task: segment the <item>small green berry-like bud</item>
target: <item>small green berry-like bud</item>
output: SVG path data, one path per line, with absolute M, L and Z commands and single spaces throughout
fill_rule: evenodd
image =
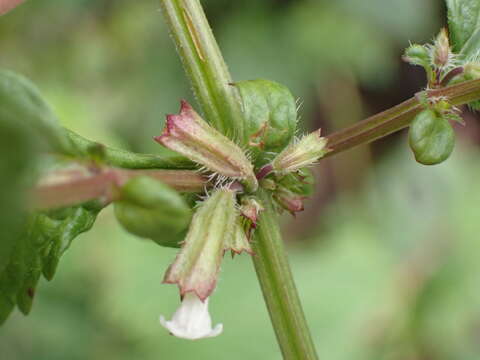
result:
M 288 89 L 283 85 L 269 80 L 261 79 L 253 80 L 241 81 L 234 84 L 238 89 L 242 99 L 243 111 L 245 116 L 246 130 L 248 138 L 248 142 L 251 150 L 254 155 L 259 155 L 261 151 L 270 152 L 279 152 L 289 143 L 295 132 L 297 121 L 297 105 L 295 99 Z
M 178 284 L 182 296 L 189 292 L 193 292 L 203 301 L 212 293 L 215 287 L 220 266 L 226 245 L 226 241 L 230 239 L 235 229 L 238 213 L 235 207 L 235 192 L 228 189 L 218 189 L 206 200 L 200 205 L 193 217 L 183 246 L 176 258 L 165 274 L 164 283 Z
M 256 178 L 254 174 L 252 165 L 240 147 L 212 127 L 201 118 L 186 101 L 181 101 L 180 115 L 167 115 L 166 127 L 160 136 L 155 137 L 155 140 L 171 150 L 175 151 L 200 164 L 212 171 L 220 175 L 242 181 L 250 191 L 255 191 L 258 186 Z
M 413 121 L 409 130 L 409 143 L 417 161 L 422 164 L 427 165 L 432 165 L 440 163 L 444 161 L 449 157 L 453 150 L 455 142 L 455 134 L 449 121 L 432 109 L 426 109 L 418 114 Z
M 115 214 L 119 222 L 126 230 L 135 235 L 153 240 L 162 246 L 173 247 L 179 247 L 181 241 L 191 219 L 191 210 L 178 192 L 157 180 L 144 176 L 139 176 L 128 181 L 119 191 L 120 200 L 115 202 Z
M 313 164 L 328 152 L 327 145 L 327 138 L 321 137 L 321 133 L 320 129 L 305 136 L 297 142 L 292 143 L 285 148 L 272 162 L 273 170 L 280 173 L 287 173 L 295 171 Z

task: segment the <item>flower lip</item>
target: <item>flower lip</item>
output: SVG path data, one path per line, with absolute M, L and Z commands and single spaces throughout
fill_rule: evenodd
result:
M 171 320 L 167 321 L 164 316 L 160 316 L 160 324 L 164 327 L 173 335 L 177 337 L 190 340 L 194 340 L 217 336 L 221 334 L 223 330 L 223 324 L 217 324 L 213 329 L 211 318 L 208 309 L 208 297 L 203 301 L 198 298 L 193 292 L 189 292 L 184 295 L 181 305 L 173 315 Z

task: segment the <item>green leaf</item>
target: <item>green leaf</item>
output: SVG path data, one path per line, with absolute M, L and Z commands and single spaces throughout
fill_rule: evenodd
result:
M 409 143 L 417 161 L 425 165 L 432 165 L 440 163 L 444 161 L 449 157 L 453 150 L 455 142 L 455 134 L 452 127 L 448 121 L 437 114 L 434 110 L 426 109 L 417 115 L 410 126 L 409 133 Z
M 121 200 L 115 202 L 115 215 L 122 226 L 131 233 L 140 237 L 152 239 L 160 245 L 170 247 L 179 247 L 182 241 L 191 218 L 191 209 L 179 193 L 157 180 L 147 177 L 140 177 L 132 178 L 120 191 L 120 196 Z
M 38 213 L 30 215 L 21 234 L 16 240 L 7 265 L 0 273 L 0 325 L 4 322 L 16 305 L 24 314 L 28 314 L 31 309 L 32 303 L 41 273 L 49 280 L 53 277 L 61 256 L 67 250 L 74 238 L 91 228 L 100 209 L 95 203 L 91 203 L 47 213 Z
M 476 55 L 480 49 L 480 2 L 477 0 L 446 0 L 448 10 L 449 30 L 452 44 L 455 52 L 460 53 L 467 57 Z
M 29 177 L 29 169 L 33 162 L 35 153 L 31 143 L 25 137 L 30 133 L 12 124 L 5 122 L 0 118 L 0 210 L 0 273 L 6 265 L 14 245 L 14 240 L 21 230 L 23 214 L 24 191 L 28 183 Z
M 40 138 L 51 149 L 67 154 L 69 153 L 69 145 L 63 129 L 59 124 L 57 119 L 49 106 L 43 99 L 39 91 L 34 84 L 24 77 L 7 70 L 0 70 L 0 118 L 9 120 L 13 123 L 17 123 L 35 131 L 35 136 Z
M 239 90 L 243 104 L 243 111 L 247 121 L 246 132 L 254 155 L 258 154 L 261 149 L 268 152 L 279 152 L 288 144 L 294 135 L 296 129 L 297 119 L 296 103 L 294 98 L 286 86 L 267 80 L 260 79 L 237 82 L 235 85 Z

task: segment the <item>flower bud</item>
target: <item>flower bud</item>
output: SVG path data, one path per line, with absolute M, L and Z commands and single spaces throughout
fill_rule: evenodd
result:
M 441 69 L 448 66 L 452 56 L 450 49 L 449 41 L 447 32 L 444 27 L 437 36 L 433 46 L 432 60 L 435 66 Z
M 232 258 L 234 254 L 239 254 L 243 252 L 246 252 L 253 255 L 253 251 L 250 245 L 249 241 L 249 237 L 246 233 L 250 233 L 250 225 L 247 223 L 245 218 L 238 216 L 236 220 L 235 226 L 231 236 L 226 239 L 225 244 L 224 250 L 226 251 L 230 250 L 232 253 Z
M 226 177 L 237 179 L 244 182 L 249 191 L 255 191 L 258 186 L 258 184 L 254 174 L 252 165 L 242 150 L 234 143 L 204 121 L 193 109 L 186 101 L 182 100 L 181 105 L 180 114 L 176 115 L 167 115 L 167 119 L 165 128 L 162 134 L 153 139 L 166 147 L 183 155 L 191 160 L 196 162 L 202 165 L 209 170 Z
M 242 199 L 242 203 L 240 207 L 240 212 L 242 216 L 243 216 L 250 221 L 253 227 L 255 228 L 257 224 L 259 216 L 259 213 L 265 209 L 262 206 L 255 198 L 251 197 L 245 197 Z
M 471 63 L 467 63 L 464 67 L 464 75 L 466 80 L 470 80 L 479 79 L 480 77 L 480 63 L 476 62 L 469 62 Z
M 235 192 L 228 189 L 218 189 L 206 200 L 200 205 L 193 217 L 182 248 L 174 262 L 167 271 L 164 278 L 164 283 L 178 284 L 182 296 L 189 292 L 193 292 L 203 301 L 212 293 L 215 287 L 219 270 L 225 247 L 225 241 L 231 237 L 235 228 L 238 211 L 235 207 Z
M 328 152 L 327 143 L 327 138 L 321 137 L 321 133 L 320 129 L 305 136 L 297 142 L 292 143 L 285 148 L 272 162 L 272 166 L 274 171 L 285 174 L 286 173 L 292 172 L 311 165 L 326 154 Z
M 430 55 L 428 49 L 424 46 L 417 44 L 411 44 L 405 51 L 403 58 L 403 60 L 413 65 L 419 65 L 423 67 L 428 67 L 430 63 Z
M 304 210 L 303 200 L 306 198 L 293 192 L 282 186 L 279 186 L 273 195 L 274 199 L 279 206 L 289 212 L 294 216 L 296 212 L 300 212 Z
M 410 126 L 409 133 L 409 144 L 414 154 L 416 160 L 420 163 L 426 165 L 432 165 L 440 163 L 446 160 L 453 151 L 455 142 L 455 134 L 453 128 L 445 117 L 437 111 L 430 109 L 425 109 L 417 115 Z
M 178 192 L 159 181 L 146 176 L 140 176 L 132 179 L 119 189 L 119 200 L 115 202 L 115 214 L 119 222 L 126 230 L 135 235 L 153 240 L 162 246 L 173 247 L 179 247 L 191 218 L 191 210 Z

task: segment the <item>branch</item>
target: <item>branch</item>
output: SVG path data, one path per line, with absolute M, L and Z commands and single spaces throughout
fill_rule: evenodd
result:
M 232 81 L 200 4 L 199 0 L 159 0 L 173 39 L 195 93 L 208 121 L 229 137 L 237 139 L 246 144 L 245 123 L 235 87 L 229 86 Z M 265 193 L 261 193 L 269 209 L 262 214 L 262 219 L 256 236 L 254 261 L 257 274 L 276 334 L 280 346 L 285 359 L 316 359 L 315 351 L 292 277 L 280 234 L 276 218 L 271 207 L 270 199 Z
M 259 190 L 259 196 L 265 209 L 261 214 L 259 226 L 255 232 L 255 238 L 252 244 L 254 253 L 253 260 L 255 267 L 278 341 L 280 345 L 284 359 L 301 359 L 305 360 L 318 359 L 316 354 L 290 268 L 279 229 L 278 220 L 270 198 L 264 190 Z
M 121 149 L 114 148 L 106 146 L 94 141 L 85 138 L 64 127 L 65 134 L 69 142 L 71 152 L 75 157 L 82 156 L 89 157 L 93 147 L 101 147 L 105 157 L 104 161 L 109 165 L 122 168 L 137 169 L 195 169 L 195 164 L 181 155 L 175 154 L 167 155 L 145 154 L 136 153 Z
M 232 138 L 245 142 L 244 127 L 244 121 L 240 106 L 239 96 L 236 89 L 228 84 L 233 82 L 216 41 L 213 35 L 199 0 L 160 0 L 162 10 L 183 65 L 192 85 L 194 92 L 207 120 L 220 131 Z
M 325 156 L 330 156 L 349 149 L 358 145 L 367 144 L 404 128 L 408 126 L 415 116 L 422 110 L 422 106 L 418 100 L 420 93 L 406 101 L 387 110 L 372 116 L 354 125 L 327 136 L 328 142 L 328 147 L 332 150 Z M 428 90 L 426 91 L 428 98 L 442 97 L 446 97 L 452 105 L 462 105 L 476 100 L 480 100 L 480 79 L 478 79 L 438 89 Z
M 106 205 L 116 199 L 116 188 L 123 185 L 130 179 L 137 176 L 148 176 L 158 180 L 166 184 L 179 191 L 188 192 L 198 192 L 203 190 L 207 183 L 207 179 L 195 171 L 181 170 L 127 170 L 115 168 L 108 168 L 89 175 L 87 175 L 77 172 L 60 173 L 52 176 L 53 180 L 41 182 L 33 189 L 30 192 L 30 208 L 36 210 L 45 210 L 80 204 L 95 199 L 99 199 Z

